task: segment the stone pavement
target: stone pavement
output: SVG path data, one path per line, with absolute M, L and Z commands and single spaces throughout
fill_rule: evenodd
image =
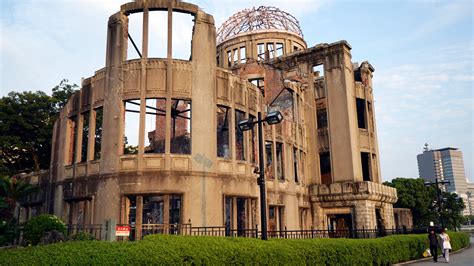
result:
M 474 237 L 470 237 L 471 246 L 468 248 L 461 251 L 461 252 L 450 254 L 450 260 L 449 265 L 461 266 L 470 265 L 474 265 Z M 431 259 L 429 260 L 411 263 L 409 264 L 412 265 L 433 265 L 446 264 L 445 260 L 444 259 L 441 254 L 438 258 L 438 262 L 436 263 Z

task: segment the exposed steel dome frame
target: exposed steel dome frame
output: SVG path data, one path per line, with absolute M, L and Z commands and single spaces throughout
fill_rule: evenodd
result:
M 270 30 L 285 31 L 293 33 L 303 38 L 303 34 L 298 21 L 294 16 L 275 7 L 261 6 L 257 8 L 253 7 L 252 9 L 245 9 L 233 15 L 220 26 L 217 32 L 217 42 L 221 43 L 234 37 L 249 32 Z

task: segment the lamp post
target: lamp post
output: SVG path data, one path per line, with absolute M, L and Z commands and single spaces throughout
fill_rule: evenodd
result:
M 449 184 L 451 182 L 443 180 L 439 181 L 438 182 L 438 178 L 435 178 L 435 182 L 425 182 L 424 185 L 427 186 L 435 185 L 436 186 L 437 198 L 438 211 L 440 218 L 442 229 L 446 228 L 445 227 L 444 224 L 444 220 L 441 213 L 442 209 L 441 200 L 441 192 L 439 187 L 440 183 L 441 185 L 445 184 Z
M 266 204 L 266 196 L 265 179 L 263 151 L 264 150 L 263 131 L 263 123 L 265 122 L 270 125 L 276 124 L 280 123 L 283 119 L 282 114 L 278 111 L 273 111 L 268 114 L 265 119 L 262 119 L 261 112 L 258 112 L 257 119 L 255 122 L 252 118 L 240 121 L 238 124 L 238 126 L 241 131 L 245 131 L 253 129 L 254 125 L 257 124 L 258 126 L 259 157 L 259 177 L 257 182 L 260 187 L 260 197 L 261 219 L 261 240 L 268 240 L 267 233 L 267 227 Z

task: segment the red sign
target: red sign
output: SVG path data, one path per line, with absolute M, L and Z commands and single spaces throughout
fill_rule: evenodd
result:
M 126 236 L 126 237 L 130 236 L 130 230 L 131 232 L 130 226 L 116 226 L 116 236 Z

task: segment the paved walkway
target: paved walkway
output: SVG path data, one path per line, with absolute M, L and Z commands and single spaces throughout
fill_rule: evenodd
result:
M 469 248 L 457 253 L 450 254 L 450 260 L 449 265 L 463 266 L 468 265 L 474 265 L 474 237 L 470 237 L 471 246 Z M 445 260 L 444 259 L 441 254 L 438 258 L 438 262 L 436 263 L 432 260 L 433 259 L 425 261 L 412 263 L 409 265 L 433 265 L 446 264 Z

